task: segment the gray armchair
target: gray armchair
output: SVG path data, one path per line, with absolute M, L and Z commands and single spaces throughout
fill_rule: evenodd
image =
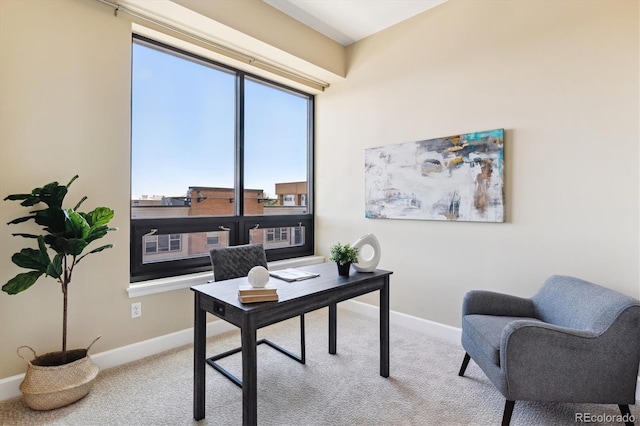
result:
M 634 404 L 637 378 L 640 361 L 640 301 L 610 289 L 577 278 L 555 275 L 548 279 L 538 293 L 529 299 L 487 291 L 470 291 L 464 296 L 462 312 L 462 345 L 466 352 L 459 374 L 462 377 L 471 358 L 478 365 L 506 399 L 502 425 L 509 425 L 515 401 L 520 400 L 560 402 L 618 404 L 623 416 L 630 417 L 629 404 Z

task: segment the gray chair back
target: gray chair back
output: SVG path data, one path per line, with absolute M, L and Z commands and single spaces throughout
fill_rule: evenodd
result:
M 638 300 L 615 291 L 574 277 L 555 275 L 550 277 L 536 295 L 531 298 L 534 303 L 535 317 L 545 322 L 563 327 L 600 333 L 607 329 L 624 310 L 632 306 L 638 306 Z
M 210 257 L 215 281 L 220 281 L 247 276 L 249 272 L 253 267 L 258 266 L 268 267 L 265 251 L 262 244 L 249 244 L 247 245 L 241 245 L 222 248 L 215 248 L 210 251 Z

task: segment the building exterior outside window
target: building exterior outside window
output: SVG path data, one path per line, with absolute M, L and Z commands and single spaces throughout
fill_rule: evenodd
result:
M 207 216 L 226 216 L 232 214 L 233 189 L 227 188 L 188 187 L 187 197 L 145 196 L 138 200 L 132 200 L 132 218 Z M 228 231 L 221 231 L 155 235 L 144 236 L 144 250 L 143 263 L 149 263 L 205 256 L 212 248 L 225 247 L 229 245 Z M 262 243 L 266 250 L 291 246 L 301 246 L 304 242 L 304 234 L 296 227 L 276 227 L 251 230 L 250 243 Z M 253 215 L 263 215 L 278 211 L 281 206 L 278 199 L 272 204 L 265 204 L 262 198 L 264 192 L 260 189 L 245 191 L 245 206 Z M 301 207 L 293 203 L 300 198 L 290 194 L 291 201 L 287 201 L 286 196 L 282 198 L 285 206 Z

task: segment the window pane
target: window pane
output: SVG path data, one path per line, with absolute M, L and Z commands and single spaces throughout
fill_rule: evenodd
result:
M 143 244 L 146 250 L 143 254 L 143 264 L 165 261 L 194 258 L 197 257 L 208 257 L 210 249 L 218 247 L 227 247 L 229 244 L 229 231 L 213 231 L 211 232 L 200 232 L 143 236 Z
M 297 214 L 306 213 L 307 175 L 308 109 L 308 98 L 256 81 L 247 79 L 245 85 L 245 133 L 244 170 L 245 188 L 244 193 L 245 215 L 282 214 Z
M 210 270 L 209 252 L 212 248 L 249 243 L 251 239 L 265 244 L 269 261 L 313 254 L 313 218 L 308 206 L 314 203 L 307 181 L 312 163 L 313 96 L 250 75 L 153 41 L 134 35 L 132 61 L 132 130 L 131 213 L 131 279 L 136 281 Z M 263 225 L 250 233 L 245 230 L 256 225 L 253 220 Z M 237 196 L 242 193 L 242 211 L 238 210 Z M 246 215 L 270 216 L 247 220 Z
M 158 235 L 158 251 L 161 252 L 165 252 L 169 251 L 169 236 L 167 235 Z
M 145 249 L 145 253 L 155 253 L 158 251 L 157 242 L 157 237 L 149 236 L 150 237 L 145 237 L 144 241 Z
M 138 43 L 133 43 L 132 100 L 132 218 L 171 217 L 202 215 L 231 215 L 234 211 L 233 187 L 234 181 L 235 99 L 235 76 L 228 72 Z M 168 240 L 164 247 L 169 248 Z
M 170 251 L 175 251 L 180 250 L 181 244 L 181 235 L 179 234 L 171 234 L 169 238 L 169 247 Z

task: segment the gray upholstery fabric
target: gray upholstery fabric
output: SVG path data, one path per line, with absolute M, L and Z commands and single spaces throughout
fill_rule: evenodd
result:
M 555 275 L 549 278 L 537 294 L 531 298 L 535 307 L 535 316 L 543 321 L 557 325 L 576 329 L 589 330 L 599 333 L 603 332 L 627 306 L 633 305 L 634 301 L 630 297 L 595 284 L 573 277 Z
M 640 357 L 640 301 L 610 289 L 576 278 L 556 275 L 549 278 L 536 295 L 529 299 L 483 291 L 470 291 L 463 300 L 462 344 L 466 351 L 508 400 L 521 400 L 621 404 L 633 404 Z
M 467 293 L 463 300 L 463 316 L 471 314 L 482 314 L 521 317 L 535 317 L 534 306 L 532 300 L 515 296 L 488 291 L 476 290 L 472 290 Z
M 247 245 L 241 245 L 222 248 L 217 248 L 210 250 L 210 257 L 215 281 L 220 281 L 247 276 L 249 272 L 253 267 L 258 266 L 268 267 L 265 251 L 262 244 L 249 244 Z
M 497 365 L 500 366 L 500 350 L 503 331 L 507 325 L 517 320 L 527 319 L 533 321 L 540 321 L 536 319 L 524 317 L 500 316 L 471 314 L 463 317 L 463 327 L 488 358 Z

